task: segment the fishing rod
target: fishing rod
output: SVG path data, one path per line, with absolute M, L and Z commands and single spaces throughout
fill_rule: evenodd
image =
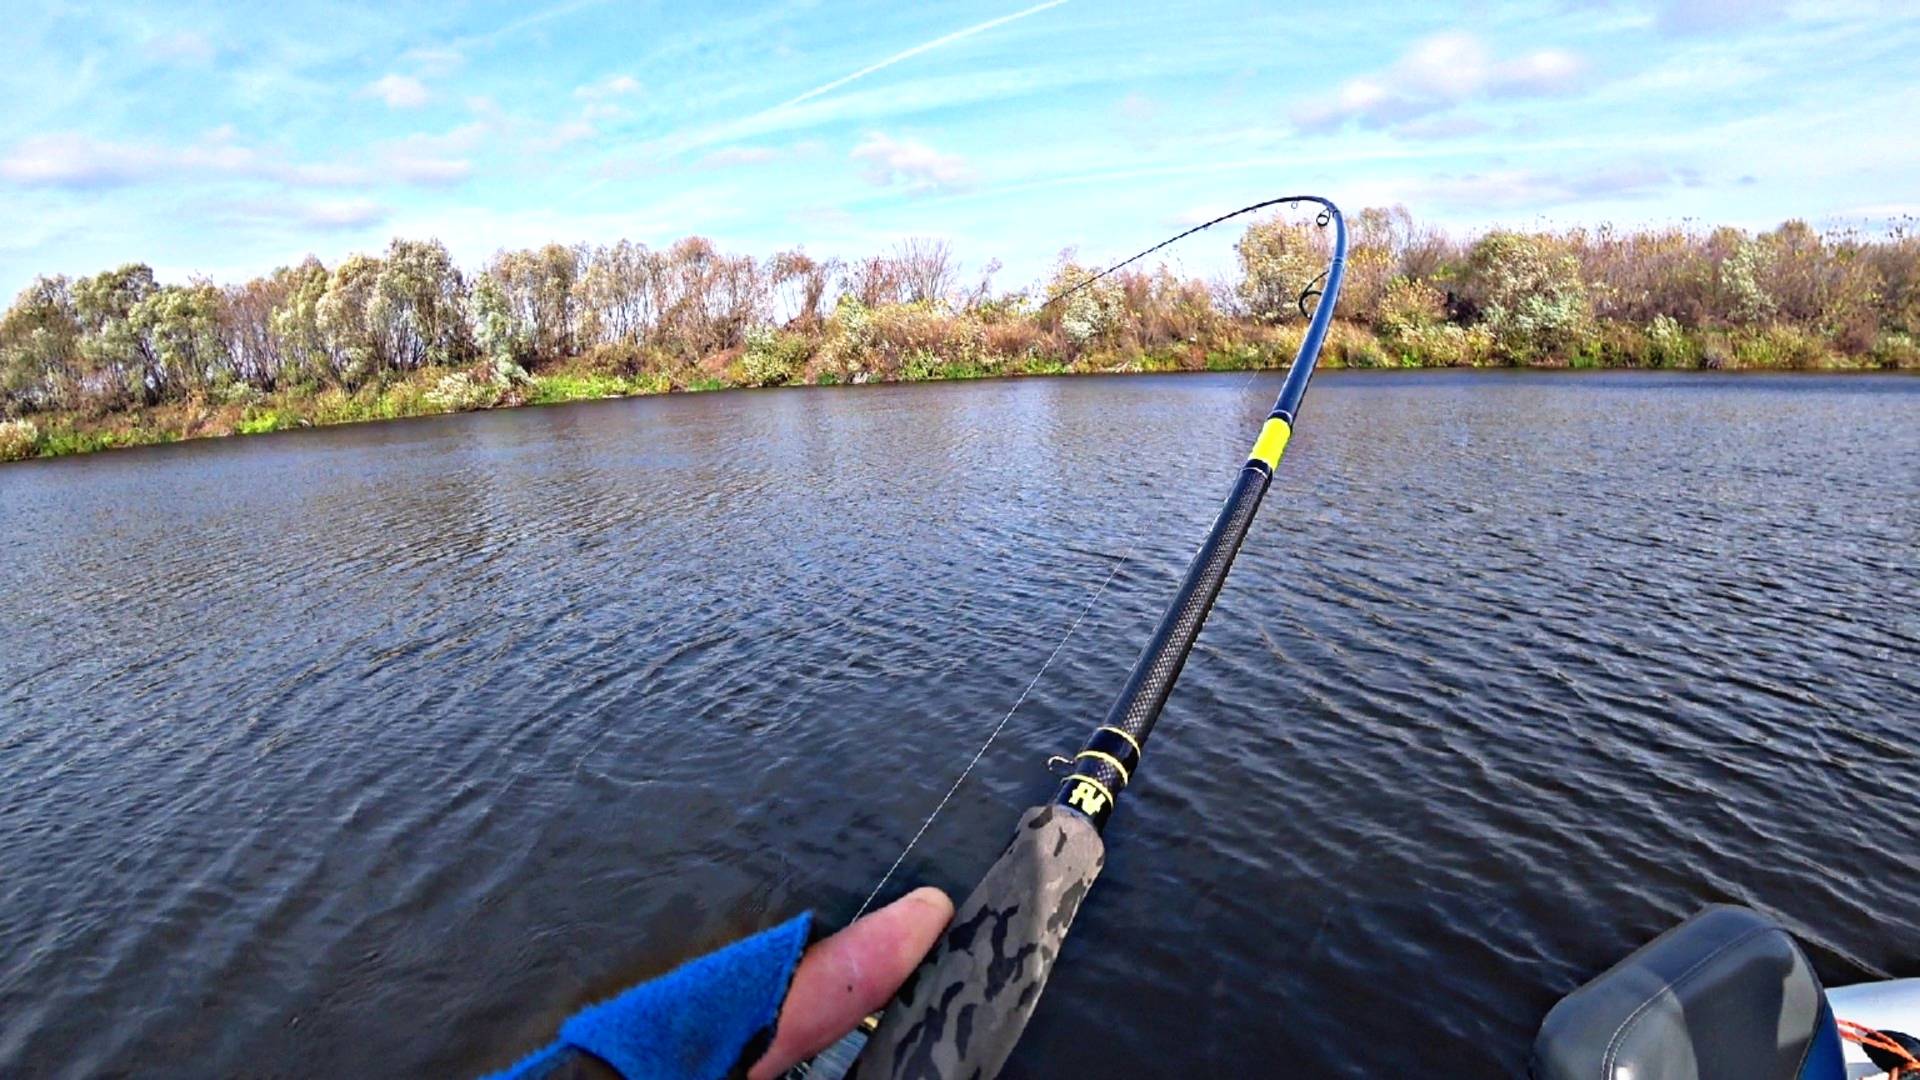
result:
M 958 910 L 946 933 L 886 1011 L 855 1063 L 853 1075 L 868 1080 L 932 1080 L 995 1076 L 1008 1058 L 1036 1006 L 1072 921 L 1104 863 L 1103 829 L 1141 762 L 1143 749 L 1201 630 L 1287 446 L 1337 302 L 1347 255 L 1347 228 L 1336 204 L 1318 196 L 1293 196 L 1262 202 L 1200 225 L 1074 286 L 1046 302 L 1052 304 L 1175 240 L 1241 214 L 1276 204 L 1319 204 L 1318 225 L 1335 227 L 1333 252 L 1326 270 L 1297 300 L 1303 311 L 1308 296 L 1320 297 L 1280 392 L 1226 500 L 1114 705 L 1073 758 L 1052 802 L 1028 809 L 1021 817 L 1012 840 Z

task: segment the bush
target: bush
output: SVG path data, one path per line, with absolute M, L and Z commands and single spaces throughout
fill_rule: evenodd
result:
M 1030 320 L 1022 318 L 986 323 L 982 330 L 984 352 L 1001 364 L 1031 358 L 1038 355 L 1044 339 L 1040 328 Z
M 441 375 L 422 396 L 422 400 L 434 410 L 444 412 L 471 411 L 490 407 L 499 401 L 505 388 L 490 379 L 477 379 L 467 372 L 456 372 Z
M 1041 312 L 1042 320 L 1050 320 L 1075 351 L 1083 351 L 1102 343 L 1111 343 L 1123 326 L 1127 311 L 1124 293 L 1119 282 L 1109 278 L 1088 284 L 1094 272 L 1068 262 L 1057 271 L 1047 290 L 1048 297 L 1058 297 L 1073 289 L 1072 295 L 1048 304 Z
M 997 366 L 1000 356 L 988 352 L 984 327 L 973 317 L 951 313 L 943 304 L 921 301 L 870 308 L 853 297 L 843 297 L 828 322 L 813 365 L 812 380 L 831 374 L 837 381 L 859 383 L 871 379 L 928 378 L 952 365 L 957 370 L 989 371 Z
M 776 330 L 771 327 L 759 326 L 749 331 L 742 360 L 745 378 L 750 385 L 761 386 L 785 385 L 795 380 L 811 358 L 813 351 L 813 340 L 806 334 Z
M 1374 326 L 1389 336 L 1420 332 L 1444 322 L 1446 315 L 1446 300 L 1444 295 L 1431 284 L 1402 276 L 1391 279 L 1386 285 L 1378 302 Z
M 1903 333 L 1888 333 L 1878 340 L 1871 354 L 1872 360 L 1880 367 L 1890 369 L 1920 369 L 1920 346 L 1911 335 Z
M 1547 235 L 1497 232 L 1485 236 L 1468 254 L 1467 286 L 1495 343 L 1496 354 L 1511 363 L 1568 362 L 1594 345 L 1595 326 L 1590 299 L 1577 261 L 1564 241 Z
M 14 461 L 32 457 L 39 449 L 39 430 L 32 420 L 22 418 L 0 422 L 0 461 Z
M 1465 327 L 1449 324 L 1439 324 L 1403 331 L 1393 338 L 1402 366 L 1482 367 L 1491 364 L 1494 358 L 1494 341 L 1491 333 L 1484 327 Z
M 1289 222 L 1278 216 L 1250 225 L 1235 248 L 1243 271 L 1237 294 L 1255 319 L 1273 324 L 1299 318 L 1298 297 L 1326 266 L 1328 252 L 1326 230 L 1310 224 Z
M 1649 323 L 1646 333 L 1646 358 L 1648 366 L 1674 368 L 1697 366 L 1700 359 L 1700 348 L 1673 317 L 1659 314 Z
M 1756 330 L 1737 332 L 1731 336 L 1733 366 L 1761 369 L 1800 369 L 1814 367 L 1827 355 L 1828 350 L 1809 332 L 1792 326 L 1773 324 Z
M 1333 367 L 1368 368 L 1399 366 L 1397 362 L 1383 347 L 1379 339 L 1365 329 L 1346 323 L 1335 323 L 1330 328 L 1322 348 L 1323 360 Z

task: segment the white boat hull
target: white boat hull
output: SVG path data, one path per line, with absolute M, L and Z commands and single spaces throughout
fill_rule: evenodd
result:
M 1888 1029 L 1920 1037 L 1920 978 L 1906 978 L 1827 989 L 1827 997 L 1836 1019 L 1849 1021 L 1876 1029 Z M 1882 1076 L 1883 1071 L 1874 1066 L 1858 1044 L 1843 1042 L 1848 1080 Z

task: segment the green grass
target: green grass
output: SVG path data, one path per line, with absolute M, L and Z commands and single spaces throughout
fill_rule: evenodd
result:
M 300 418 L 290 411 L 275 409 L 249 410 L 249 415 L 243 417 L 239 422 L 236 429 L 239 435 L 256 435 L 270 433 L 298 426 Z
M 533 375 L 533 392 L 529 401 L 533 404 L 549 404 L 614 397 L 645 391 L 633 381 L 610 375 L 591 373 L 580 374 L 566 373 Z

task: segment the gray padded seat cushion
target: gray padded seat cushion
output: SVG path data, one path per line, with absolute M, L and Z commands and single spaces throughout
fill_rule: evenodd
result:
M 1752 911 L 1736 906 L 1713 906 L 1669 930 L 1558 1003 L 1548 1015 L 1535 1042 L 1531 1070 L 1537 1080 L 1791 1080 L 1799 1076 L 1822 1017 L 1824 990 L 1793 938 Z

